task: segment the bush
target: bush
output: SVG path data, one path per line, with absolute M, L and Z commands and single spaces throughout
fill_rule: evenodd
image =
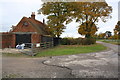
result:
M 64 45 L 69 45 L 70 43 L 68 39 L 69 38 L 62 38 L 61 40 L 61 44 Z
M 96 39 L 88 38 L 62 38 L 61 40 L 61 44 L 64 45 L 86 45 L 95 44 L 96 43 Z
M 88 45 L 95 44 L 96 43 L 96 39 L 89 38 L 86 38 L 82 39 L 82 43 L 81 41 L 82 45 Z

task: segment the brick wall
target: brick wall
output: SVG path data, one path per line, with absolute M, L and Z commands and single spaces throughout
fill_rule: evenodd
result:
M 20 22 L 19 22 L 17 26 L 16 25 L 12 32 L 36 32 L 37 30 L 36 29 L 32 27 L 32 25 L 28 23 L 28 25 L 26 26 L 22 25 L 24 24 L 25 21 L 26 23 L 26 19 L 27 18 L 23 17 Z
M 12 36 L 11 45 L 11 47 L 15 48 L 16 42 L 16 37 L 14 33 Z
M 39 34 L 32 34 L 31 37 L 31 42 L 34 43 L 40 43 L 41 41 L 41 35 Z
M 5 33 L 1 33 L 1 38 L 2 38 L 0 42 L 2 48 L 7 48 L 11 47 L 12 41 L 12 34 L 11 34 L 7 32 Z

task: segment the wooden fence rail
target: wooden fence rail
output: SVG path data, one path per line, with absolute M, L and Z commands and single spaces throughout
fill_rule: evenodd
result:
M 34 54 L 35 56 L 37 52 L 43 49 L 45 49 L 53 47 L 53 43 L 51 42 L 45 42 L 43 43 L 25 43 L 24 42 L 25 46 L 22 52 L 28 55 L 34 56 Z M 25 50 L 28 49 L 30 50 Z

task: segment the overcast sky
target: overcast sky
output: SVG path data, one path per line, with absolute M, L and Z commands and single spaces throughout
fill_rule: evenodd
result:
M 23 16 L 30 17 L 30 16 L 32 12 L 36 12 L 36 19 L 42 21 L 45 16 L 39 14 L 38 16 L 37 11 L 41 6 L 42 2 L 39 0 L 0 0 L 0 12 L 3 12 L 1 13 L 0 14 L 0 32 L 4 32 L 9 31 L 11 26 L 14 25 L 14 26 L 17 25 L 17 24 L 21 19 Z M 99 22 L 97 26 L 99 27 L 99 29 L 97 33 L 108 31 L 112 31 L 113 33 L 113 30 L 118 21 L 118 1 L 120 0 L 106 0 L 106 2 L 110 5 L 108 6 L 112 6 L 113 10 L 112 14 L 112 18 L 105 23 L 104 23 L 100 21 Z M 79 23 L 71 22 L 73 23 L 71 23 L 67 25 L 67 29 L 63 30 L 66 31 L 60 36 L 63 37 L 81 37 L 81 35 L 77 33 L 77 31 Z

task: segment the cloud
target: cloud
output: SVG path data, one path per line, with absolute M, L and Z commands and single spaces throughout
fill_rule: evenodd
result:
M 120 22 L 120 2 L 119 0 L 118 9 L 118 19 Z
M 5 3 L 30 3 L 28 4 L 32 3 L 30 4 L 34 3 L 38 3 L 41 2 L 39 3 L 43 2 L 40 0 L 1 0 L 0 2 Z
M 107 2 L 118 2 L 120 0 L 104 0 Z

